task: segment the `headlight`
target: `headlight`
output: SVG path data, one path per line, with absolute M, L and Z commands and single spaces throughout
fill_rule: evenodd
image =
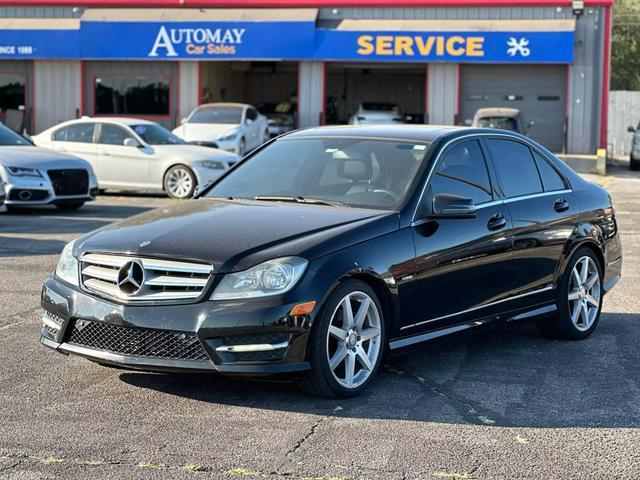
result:
M 222 137 L 219 138 L 220 141 L 230 141 L 235 140 L 238 134 L 238 132 L 237 131 L 233 131 L 229 133 L 228 133 Z
M 226 275 L 216 288 L 211 298 L 213 300 L 221 300 L 254 298 L 282 294 L 291 290 L 301 277 L 307 267 L 308 261 L 298 257 L 286 257 L 262 263 L 245 271 Z
M 11 176 L 20 177 L 35 177 L 42 178 L 40 171 L 34 168 L 16 167 L 6 167 L 8 172 Z
M 224 169 L 225 165 L 221 162 L 210 160 L 203 160 L 205 161 L 200 161 L 199 164 L 203 167 L 211 169 Z
M 55 273 L 57 277 L 73 285 L 79 286 L 78 269 L 78 261 L 74 258 L 72 253 L 74 244 L 74 240 L 65 246 L 58 261 Z

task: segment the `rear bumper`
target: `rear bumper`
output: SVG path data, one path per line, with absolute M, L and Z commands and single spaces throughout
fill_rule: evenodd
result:
M 41 334 L 41 343 L 64 354 L 80 356 L 96 362 L 129 369 L 164 372 L 186 371 L 197 372 L 209 371 L 232 375 L 249 375 L 253 376 L 293 374 L 310 370 L 306 359 L 306 347 L 312 319 L 308 316 L 291 316 L 287 314 L 296 303 L 301 303 L 296 299 L 272 299 L 243 305 L 238 302 L 202 302 L 193 304 L 136 306 L 119 305 L 90 295 L 51 276 L 43 287 L 41 303 L 45 312 Z M 196 339 L 200 349 L 195 356 L 157 356 L 158 348 L 157 338 L 176 339 L 175 335 Z M 78 342 L 79 332 L 88 324 L 101 327 L 113 327 L 119 332 L 135 332 L 131 335 L 95 342 Z M 148 332 L 155 340 L 146 340 Z M 154 350 L 146 348 L 152 343 Z

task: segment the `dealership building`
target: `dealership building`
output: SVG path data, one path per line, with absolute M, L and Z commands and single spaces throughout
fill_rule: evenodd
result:
M 128 116 L 151 119 L 172 128 L 201 102 L 221 101 L 257 104 L 289 102 L 297 104 L 296 125 L 303 127 L 346 122 L 362 102 L 395 103 L 410 122 L 459 126 L 470 120 L 479 107 L 517 107 L 530 125 L 529 135 L 557 153 L 592 154 L 606 145 L 612 0 L 269 0 L 0 0 L 0 119 L 12 127 L 36 134 L 58 122 L 82 116 Z

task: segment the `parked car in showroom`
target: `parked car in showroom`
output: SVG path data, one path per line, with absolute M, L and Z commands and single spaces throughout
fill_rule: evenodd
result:
M 294 130 L 296 126 L 297 103 L 293 102 L 264 102 L 256 105 L 257 110 L 263 115 L 267 117 L 269 136 L 272 138 Z
M 628 131 L 633 134 L 631 145 L 630 160 L 630 170 L 640 170 L 640 125 L 639 124 L 637 128 L 629 125 Z
M 29 140 L 0 123 L 0 183 L 5 182 L 3 192 L 5 196 L 4 203 L 6 207 L 53 205 L 61 209 L 70 210 L 80 208 L 85 202 L 93 200 L 98 192 L 97 181 L 93 169 L 89 163 L 77 157 L 43 148 L 38 148 Z
M 193 201 L 140 215 L 83 236 L 65 247 L 54 274 L 43 284 L 41 341 L 50 348 L 112 366 L 155 371 L 206 371 L 232 375 L 285 375 L 300 382 L 305 391 L 328 397 L 356 396 L 372 381 L 386 353 L 459 332 L 479 330 L 483 325 L 536 321 L 543 336 L 578 340 L 588 337 L 598 325 L 603 297 L 621 278 L 622 252 L 611 198 L 604 189 L 581 178 L 545 148 L 519 134 L 494 130 L 419 126 L 319 127 L 286 134 L 257 150 Z
M 267 118 L 258 112 L 256 108 L 248 104 L 236 103 L 212 103 L 199 106 L 187 117 L 183 120 L 181 125 L 173 130 L 174 134 L 188 142 L 194 144 L 217 148 L 232 152 L 241 155 L 261 145 L 270 138 Z
M 530 127 L 535 125 L 535 121 L 526 122 L 521 111 L 514 108 L 484 108 L 478 109 L 474 115 L 473 119 L 469 122 L 470 126 L 477 128 L 492 128 L 513 131 L 528 136 Z
M 83 118 L 62 123 L 32 137 L 36 144 L 72 154 L 82 158 L 92 164 L 96 172 L 100 189 L 114 189 L 136 191 L 163 191 L 173 198 L 180 199 L 191 198 L 195 190 L 217 179 L 240 159 L 237 155 L 219 150 L 188 144 L 160 125 L 150 121 L 132 118 L 83 117 Z
M 380 102 L 362 102 L 359 106 L 356 112 L 350 118 L 348 123 L 351 125 L 377 125 L 406 123 L 405 117 L 400 113 L 400 109 L 397 104 Z

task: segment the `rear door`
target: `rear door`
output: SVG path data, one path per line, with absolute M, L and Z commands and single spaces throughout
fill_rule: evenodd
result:
M 100 185 L 106 187 L 139 187 L 143 188 L 150 187 L 149 174 L 152 155 L 144 148 L 123 145 L 126 139 L 132 138 L 139 142 L 131 131 L 121 126 L 107 123 L 101 123 L 97 143 L 97 148 L 99 160 L 97 174 Z
M 403 329 L 409 334 L 424 330 L 442 328 L 448 325 L 491 313 L 484 307 L 508 298 L 512 279 L 511 246 L 511 221 L 506 207 L 494 194 L 489 172 L 480 143 L 476 140 L 466 140 L 455 144 L 447 149 L 437 165 L 421 204 L 422 212 L 412 228 L 416 252 L 416 271 L 413 279 L 407 286 L 407 311 L 403 312 L 405 323 Z M 476 206 L 476 218 L 432 218 L 433 198 L 440 193 L 471 198 Z
M 551 291 L 565 247 L 575 228 L 580 210 L 577 199 L 569 187 L 569 183 L 545 156 L 527 143 L 502 138 L 489 138 L 485 140 L 497 176 L 499 187 L 505 199 L 505 203 L 513 220 L 513 249 L 514 274 L 513 281 L 514 295 L 526 296 L 525 304 L 533 304 L 552 297 Z
M 94 140 L 96 125 L 94 122 L 82 122 L 65 126 L 53 132 L 52 137 L 51 147 L 55 150 L 71 154 L 79 157 L 89 162 L 93 167 L 97 171 L 98 164 L 97 149 Z

